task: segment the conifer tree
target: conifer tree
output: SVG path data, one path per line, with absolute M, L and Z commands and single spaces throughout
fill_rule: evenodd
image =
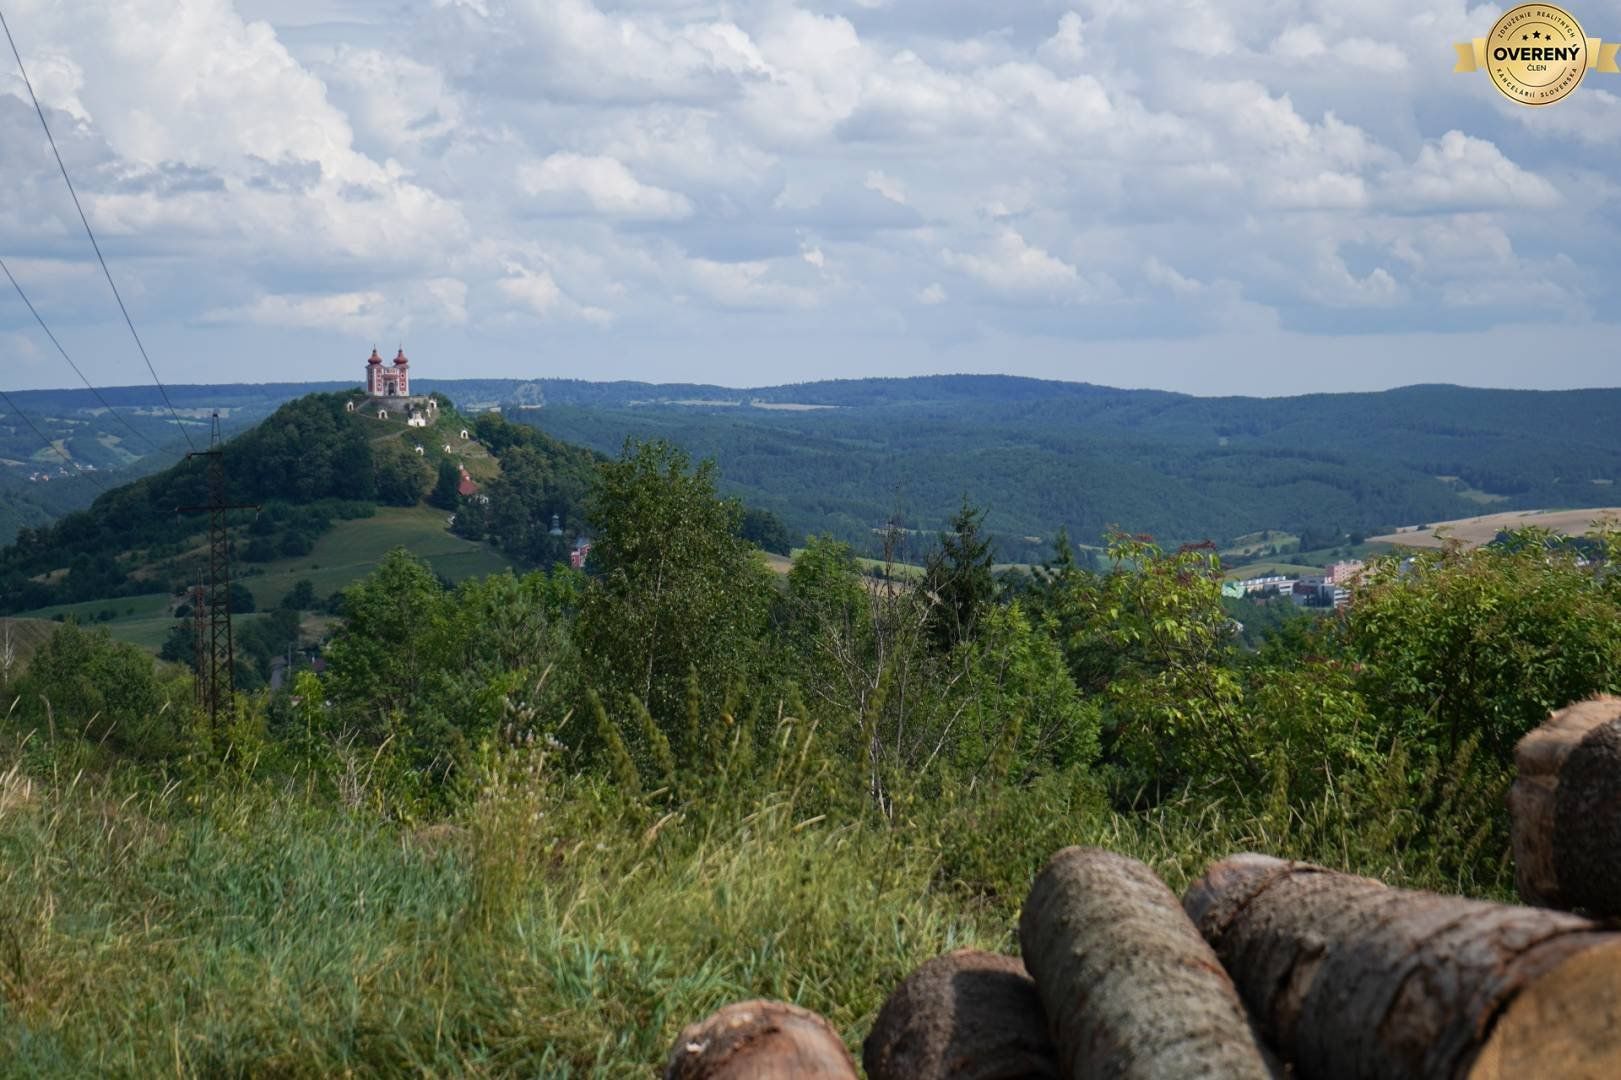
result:
M 938 549 L 927 562 L 924 582 L 925 594 L 933 606 L 929 632 L 936 646 L 943 651 L 972 638 L 976 622 L 995 599 L 996 583 L 992 569 L 994 556 L 991 541 L 983 528 L 984 511 L 973 506 L 965 496 L 947 531 L 940 535 Z

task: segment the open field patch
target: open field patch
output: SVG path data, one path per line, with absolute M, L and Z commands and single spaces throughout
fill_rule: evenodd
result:
M 380 507 L 373 517 L 339 522 L 318 540 L 309 555 L 276 560 L 263 565 L 261 572 L 241 577 L 261 608 L 274 606 L 301 579 L 310 579 L 318 596 L 324 597 L 367 575 L 390 549 L 405 547 L 452 581 L 499 572 L 512 566 L 506 558 L 482 544 L 459 537 L 449 532 L 447 512 L 429 507 Z
M 1469 548 L 1478 547 L 1490 542 L 1503 530 L 1529 526 L 1541 527 L 1563 535 L 1582 535 L 1591 530 L 1595 521 L 1606 520 L 1621 525 L 1621 506 L 1570 510 L 1533 510 L 1505 512 L 1426 524 L 1422 527 L 1370 538 L 1370 542 L 1387 543 L 1402 547 L 1439 549 L 1450 538 L 1459 541 Z

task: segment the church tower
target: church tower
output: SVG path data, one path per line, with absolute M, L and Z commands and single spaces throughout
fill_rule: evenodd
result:
M 396 388 L 393 392 L 401 396 L 410 396 L 408 380 L 409 379 L 408 370 L 409 362 L 401 346 L 393 362 Z

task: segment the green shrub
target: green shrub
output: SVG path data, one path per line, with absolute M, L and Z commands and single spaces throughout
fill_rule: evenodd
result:
M 39 647 L 16 686 L 17 706 L 11 721 L 13 726 L 26 726 L 53 737 L 79 737 L 141 759 L 173 759 L 189 749 L 192 723 L 189 680 L 160 679 L 150 655 L 131 645 L 113 641 L 104 629 L 87 630 L 68 620 Z

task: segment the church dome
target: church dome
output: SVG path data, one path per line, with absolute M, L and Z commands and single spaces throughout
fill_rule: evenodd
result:
M 368 360 L 368 364 L 381 364 L 383 361 L 375 346 Z
M 399 366 L 403 367 L 408 365 L 408 359 L 401 348 L 398 352 L 393 362 L 395 366 Z

